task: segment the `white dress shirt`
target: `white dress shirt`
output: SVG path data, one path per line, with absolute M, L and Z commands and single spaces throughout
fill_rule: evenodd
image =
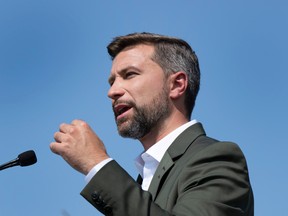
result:
M 149 187 L 153 177 L 159 164 L 165 153 L 170 146 L 177 137 L 186 129 L 197 122 L 196 120 L 191 120 L 193 121 L 188 122 L 174 130 L 159 141 L 153 145 L 145 152 L 138 156 L 135 160 L 135 165 L 143 179 L 142 185 L 142 189 L 147 191 Z
M 186 129 L 197 122 L 196 120 L 192 120 L 192 121 L 186 123 L 176 129 L 167 135 L 159 141 L 153 145 L 145 152 L 139 155 L 135 160 L 135 165 L 143 179 L 142 185 L 142 189 L 147 191 L 149 187 L 153 177 L 159 164 L 165 153 L 170 146 L 177 137 Z M 104 166 L 113 159 L 112 158 L 108 158 L 93 167 L 90 172 L 86 175 L 85 180 L 87 184 L 97 172 Z

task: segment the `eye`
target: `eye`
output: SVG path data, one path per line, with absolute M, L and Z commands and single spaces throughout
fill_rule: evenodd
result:
M 112 86 L 115 80 L 116 79 L 112 79 L 112 78 L 108 80 L 109 85 Z
M 124 78 L 127 79 L 133 78 L 133 77 L 137 75 L 137 73 L 133 71 L 128 71 L 127 73 L 126 71 Z

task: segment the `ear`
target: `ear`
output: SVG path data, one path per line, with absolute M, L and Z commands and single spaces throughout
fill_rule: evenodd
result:
M 170 98 L 173 99 L 177 99 L 184 95 L 186 90 L 188 86 L 188 78 L 187 74 L 183 71 L 178 71 L 180 72 L 176 72 L 171 75 L 170 76 Z

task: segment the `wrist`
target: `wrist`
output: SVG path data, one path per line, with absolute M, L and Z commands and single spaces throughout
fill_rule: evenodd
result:
M 114 159 L 108 157 L 108 158 L 105 159 L 99 163 L 94 166 L 88 173 L 85 177 L 85 178 L 86 183 L 90 183 L 89 182 L 93 177 L 93 176 L 97 174 L 98 171 L 108 163 Z

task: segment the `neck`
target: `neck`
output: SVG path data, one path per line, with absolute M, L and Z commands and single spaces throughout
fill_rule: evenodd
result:
M 167 135 L 182 125 L 188 122 L 189 120 L 183 115 L 173 115 L 168 118 L 161 121 L 153 128 L 150 131 L 150 132 L 140 139 L 139 139 L 143 146 L 146 152 L 151 146 L 152 146 Z

